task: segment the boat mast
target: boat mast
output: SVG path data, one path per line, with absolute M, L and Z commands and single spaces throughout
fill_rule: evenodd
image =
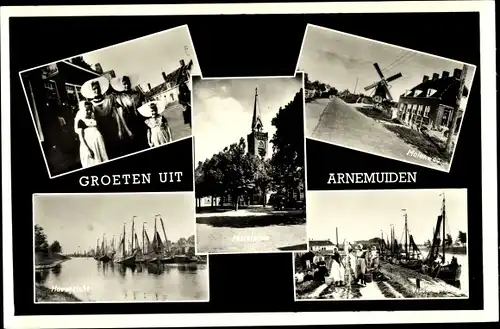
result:
M 126 224 L 124 222 L 123 231 L 122 244 L 122 248 L 123 256 L 121 257 L 125 257 L 126 253 L 126 248 L 125 244 L 126 246 L 125 240 L 126 242 L 125 238 L 126 234 L 126 227 L 125 229 Z
M 131 240 L 132 240 L 131 243 L 131 251 L 133 254 L 134 250 L 134 228 L 135 220 L 136 216 L 133 216 L 132 223 Z
M 168 244 L 168 242 L 165 229 L 164 224 L 162 218 L 160 214 L 155 215 L 158 217 L 159 217 L 161 223 L 164 236 L 165 241 L 164 244 L 165 242 L 166 251 L 169 252 L 170 252 Z
M 337 249 L 339 247 L 338 238 L 338 227 L 336 227 L 336 241 Z
M 158 251 L 158 247 L 157 230 L 157 218 L 155 215 L 154 228 L 154 237 L 153 239 L 154 243 L 154 247 L 156 254 Z
M 405 220 L 405 226 L 404 230 L 405 238 L 405 256 L 408 260 L 408 235 L 407 220 L 407 216 L 406 209 L 403 209 L 401 210 L 405 212 L 404 214 Z
M 143 222 L 142 237 L 142 249 L 144 254 L 146 253 L 145 246 L 145 223 L 147 222 Z

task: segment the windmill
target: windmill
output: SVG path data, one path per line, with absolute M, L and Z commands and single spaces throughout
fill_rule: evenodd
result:
M 389 82 L 393 81 L 402 77 L 402 73 L 398 73 L 388 78 L 385 78 L 378 64 L 379 63 L 373 63 L 374 66 L 380 78 L 380 80 L 364 88 L 365 91 L 368 91 L 374 89 L 373 99 L 376 105 L 377 106 L 381 106 L 388 101 L 391 102 L 394 100 L 389 90 L 390 89 Z

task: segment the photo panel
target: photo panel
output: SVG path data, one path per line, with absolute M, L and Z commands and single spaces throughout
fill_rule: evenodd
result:
M 168 144 L 191 136 L 191 74 L 201 74 L 187 24 L 178 27 L 20 72 L 19 74 L 50 179 Z
M 306 128 L 306 137 L 355 150 L 446 172 L 450 170 L 475 72 L 476 66 L 369 39 L 319 26 L 308 24 L 304 37 L 297 70 L 305 72 Z
M 33 194 L 34 212 L 34 303 L 81 303 L 162 302 L 207 302 L 209 298 L 209 282 L 208 255 L 195 255 L 194 198 L 193 192 L 177 193 Z
M 295 76 L 286 77 L 230 78 L 203 79 L 193 75 L 193 123 L 195 163 L 196 221 L 196 240 L 197 253 L 241 253 L 286 252 L 293 250 L 307 250 L 306 215 L 306 201 L 303 74 L 298 71 Z
M 305 253 L 294 253 L 293 257 L 295 301 L 321 300 L 325 301 L 407 299 L 466 299 L 469 295 L 469 263 L 467 249 L 468 220 L 467 189 L 406 189 L 394 190 L 308 191 L 308 213 L 309 251 Z

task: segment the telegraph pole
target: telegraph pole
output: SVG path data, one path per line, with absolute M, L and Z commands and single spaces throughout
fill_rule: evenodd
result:
M 460 83 L 458 93 L 456 99 L 456 104 L 452 114 L 452 124 L 450 129 L 449 130 L 446 145 L 446 150 L 447 152 L 451 152 L 451 148 L 452 140 L 456 126 L 458 118 L 458 113 L 459 115 L 461 101 L 465 85 L 465 80 L 467 73 L 467 65 L 464 64 L 463 67 L 460 78 Z
M 355 85 L 354 89 L 353 94 L 356 94 L 356 90 L 358 82 L 358 78 L 357 76 Z

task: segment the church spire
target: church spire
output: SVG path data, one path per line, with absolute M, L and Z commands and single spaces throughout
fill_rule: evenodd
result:
M 255 91 L 255 95 L 254 104 L 253 115 L 251 131 L 262 131 L 263 127 L 262 121 L 260 115 L 260 108 L 258 100 L 258 89 L 256 86 Z

